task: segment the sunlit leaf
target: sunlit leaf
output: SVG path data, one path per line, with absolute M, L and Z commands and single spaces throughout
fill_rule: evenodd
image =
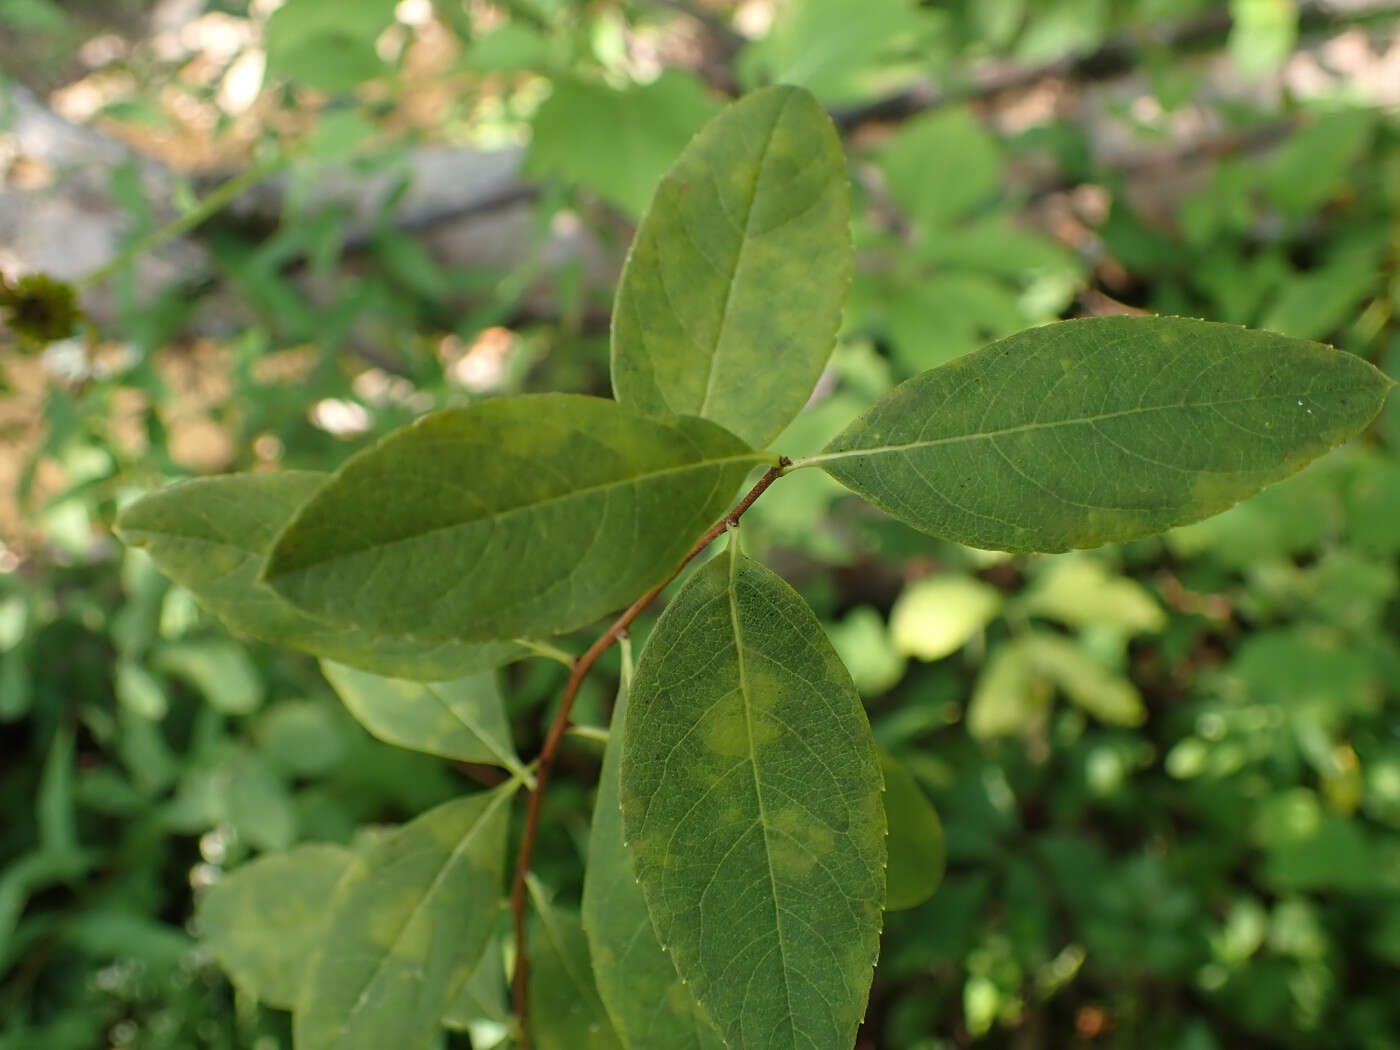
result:
M 973 578 L 948 576 L 919 580 L 904 590 L 891 610 L 890 629 L 893 642 L 899 651 L 926 661 L 941 659 L 955 652 L 987 625 L 1000 609 L 1002 602 L 1000 594 L 996 589 Z
M 694 575 L 663 613 L 639 662 L 624 729 L 620 788 L 627 845 L 658 937 L 695 997 L 732 1048 L 850 1047 L 862 1016 L 877 950 L 884 893 L 885 827 L 878 759 L 857 693 L 809 608 L 779 577 L 739 554 L 736 541 L 729 550 Z
M 1057 323 L 1025 331 L 903 383 L 811 459 L 843 483 L 915 528 L 976 547 L 1021 551 L 1057 551 L 1138 537 L 1209 516 L 1293 472 L 1358 432 L 1376 415 L 1393 383 L 1364 360 L 1326 347 L 1273 334 L 1178 318 L 1106 317 Z
M 577 395 L 545 394 L 495 398 L 430 414 L 352 458 L 296 512 L 273 546 L 263 576 L 278 592 L 316 616 L 374 631 L 433 640 L 482 640 L 557 633 L 580 627 L 629 602 L 665 577 L 697 537 L 725 511 L 749 469 L 765 461 L 728 432 L 704 420 L 651 418 L 611 401 Z
M 1049 693 L 1037 682 L 1025 646 L 1014 640 L 995 648 L 979 675 L 966 714 L 967 731 L 976 738 L 987 739 L 1003 735 L 1026 734 L 1044 723 Z
M 425 1043 L 479 961 L 499 911 L 509 801 L 516 787 L 512 784 L 496 791 L 459 798 L 430 810 L 353 857 L 327 903 L 327 928 L 318 950 L 310 956 L 295 1013 L 294 1031 L 296 1050 L 383 1050 L 388 1047 L 418 1047 Z
M 1117 725 L 1138 726 L 1146 719 L 1146 711 L 1139 693 L 1132 683 L 1106 669 L 1069 638 L 1040 631 L 1027 635 L 1024 639 L 1026 657 L 1035 670 L 1050 680 L 1073 702 L 1101 721 Z
M 693 415 L 714 420 L 759 448 L 776 436 L 805 404 L 832 350 L 851 269 L 849 189 L 841 143 L 826 113 L 805 90 L 775 86 L 751 94 L 725 111 L 698 134 L 662 181 L 639 228 L 619 284 L 612 325 L 612 377 L 618 399 L 648 412 Z
M 1089 556 L 1067 556 L 1053 562 L 1024 596 L 1024 604 L 1027 611 L 1073 627 L 1086 627 L 1099 624 L 1117 627 L 1129 633 L 1160 631 L 1166 625 L 1166 616 L 1160 605 L 1140 583 L 1127 577 L 1112 574 L 1104 563 Z

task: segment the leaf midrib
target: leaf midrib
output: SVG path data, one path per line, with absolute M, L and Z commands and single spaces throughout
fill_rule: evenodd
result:
M 415 542 L 436 534 L 463 528 L 483 522 L 499 522 L 512 517 L 580 497 L 700 469 L 719 467 L 750 461 L 753 466 L 765 462 L 766 458 L 761 452 L 751 451 L 746 453 L 714 459 L 706 459 L 683 465 L 630 476 L 626 478 L 574 489 L 554 496 L 487 514 L 425 529 L 398 538 L 380 541 L 357 548 L 338 551 L 331 556 L 302 562 L 270 574 L 265 571 L 259 582 L 270 582 L 346 558 L 391 548 L 401 544 Z M 297 527 L 301 516 L 300 511 L 287 526 L 284 536 Z M 280 537 L 272 545 L 273 555 L 282 541 Z
M 902 452 L 973 441 L 988 440 L 1017 433 L 1068 426 L 1082 425 L 1142 414 L 1191 408 L 1211 408 L 1262 401 L 1295 399 L 1300 395 L 1284 393 L 1209 401 L 1188 401 L 1162 405 L 1142 406 L 1100 414 L 1039 422 L 1032 422 L 998 429 L 895 444 L 817 453 L 794 461 L 792 469 L 845 458 Z M 1359 387 L 1331 388 L 1323 392 L 1331 394 L 1367 394 L 1371 387 Z M 1311 392 L 1302 396 L 1312 397 L 1317 396 Z
M 795 1015 L 790 982 L 788 978 L 786 950 L 783 941 L 781 911 L 768 836 L 768 824 L 758 768 L 749 685 L 747 680 L 743 638 L 737 602 L 737 571 L 741 554 L 737 531 L 731 535 L 729 546 L 728 595 L 731 622 L 735 645 L 737 670 L 745 717 L 745 722 L 760 825 L 763 831 L 764 857 L 768 871 L 773 903 L 775 926 L 787 1005 L 788 1025 L 795 1035 Z
M 705 391 L 696 414 L 704 417 L 713 391 L 717 371 L 716 363 L 728 329 L 730 312 L 746 252 L 754 238 L 751 231 L 756 203 L 761 189 L 768 156 L 771 150 L 777 128 L 792 99 L 792 95 L 786 95 L 783 100 L 766 135 L 762 151 L 759 158 L 753 189 L 746 207 L 742 235 L 732 271 L 727 284 L 720 322 L 708 361 Z

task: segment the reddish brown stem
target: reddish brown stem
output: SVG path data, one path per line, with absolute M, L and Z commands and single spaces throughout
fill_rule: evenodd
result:
M 594 664 L 627 630 L 632 623 L 699 553 L 730 527 L 737 524 L 742 516 L 792 462 L 786 457 L 780 457 L 779 465 L 770 468 L 732 510 L 707 530 L 694 544 L 667 578 L 633 602 L 583 654 L 574 660 L 558 711 L 547 735 L 537 763 L 535 787 L 530 797 L 514 875 L 511 899 L 516 950 L 513 984 L 513 1009 L 518 1020 L 520 1050 L 530 1050 L 528 1019 L 528 961 L 526 934 L 527 877 L 533 852 L 544 794 L 558 749 L 569 723 L 569 713 L 583 681 Z

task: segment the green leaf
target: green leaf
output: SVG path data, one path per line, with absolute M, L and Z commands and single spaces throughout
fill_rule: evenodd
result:
M 885 825 L 878 759 L 858 694 L 810 609 L 779 577 L 741 555 L 733 541 L 728 552 L 695 574 L 663 613 L 640 660 L 625 722 L 620 785 L 627 845 L 659 940 L 730 1047 L 741 1048 L 850 1047 L 862 1016 L 876 958 L 884 897 Z
M 593 817 L 582 899 L 582 924 L 588 940 L 598 992 L 624 1045 L 631 1050 L 649 1050 L 655 1046 L 678 1050 L 720 1050 L 724 1044 L 681 981 L 669 956 L 663 952 L 625 848 L 619 792 L 619 767 L 631 667 L 625 653 L 623 678 L 614 708 Z
M 183 679 L 200 692 L 216 710 L 226 714 L 237 715 L 248 714 L 260 706 L 264 698 L 264 685 L 246 650 L 236 643 L 226 640 L 215 639 L 171 643 L 163 646 L 154 653 L 153 662 L 158 669 Z
M 530 984 L 531 1023 L 538 1050 L 622 1050 L 623 1044 L 614 1030 L 595 987 L 588 943 L 578 916 L 574 913 L 555 907 L 537 881 L 532 876 L 527 884 L 538 921 L 532 924 Z
M 1003 601 L 997 589 L 972 577 L 943 576 L 916 581 L 903 591 L 891 609 L 890 630 L 895 647 L 902 653 L 927 661 L 939 660 L 957 651 L 988 624 L 1000 610 Z
M 880 165 L 890 192 L 911 220 L 927 228 L 938 228 L 956 220 L 995 194 L 1001 179 L 1001 151 L 994 137 L 964 108 L 934 111 L 902 125 L 880 154 Z M 957 164 L 947 160 L 956 156 Z
M 418 682 L 380 676 L 323 660 L 321 670 L 353 716 L 377 738 L 394 745 L 462 761 L 495 764 L 516 773 L 524 773 L 515 751 L 495 674 L 485 672 L 439 682 Z
M 1068 555 L 1053 561 L 1024 596 L 1024 608 L 1032 614 L 1045 617 L 1075 628 L 1103 625 L 1119 628 L 1130 633 L 1162 631 L 1166 624 L 1166 614 L 1144 586 L 1133 579 L 1113 574 L 1103 562 L 1088 555 Z
M 979 739 L 1030 732 L 1043 724 L 1048 710 L 1049 690 L 1036 678 L 1023 641 L 1016 640 L 1000 646 L 992 654 L 980 673 L 967 709 L 966 723 L 969 734 Z
M 621 278 L 613 313 L 612 376 L 617 399 L 647 412 L 693 415 L 714 420 L 759 448 L 774 438 L 805 404 L 832 351 L 852 266 L 849 189 L 840 139 L 824 110 L 806 91 L 790 87 L 771 87 L 745 97 L 703 128 L 662 180 L 637 233 Z
M 1346 109 L 1319 116 L 1314 122 L 1290 135 L 1272 156 L 1262 173 L 1263 186 L 1271 202 L 1288 218 L 1301 219 L 1314 215 L 1365 171 L 1364 159 L 1368 154 L 1376 123 L 1376 114 L 1366 109 Z
M 888 825 L 888 853 L 886 910 L 897 910 L 915 907 L 931 897 L 942 880 L 946 861 L 944 834 L 937 812 L 908 770 L 888 753 L 880 750 L 880 759 L 885 788 L 884 803 Z
M 799 84 L 831 103 L 849 103 L 885 93 L 892 94 L 919 77 L 927 60 L 900 62 L 895 59 L 931 46 L 939 28 L 936 14 L 909 0 L 867 0 L 854 18 L 848 0 L 805 0 L 781 5 L 766 36 L 744 47 L 735 66 L 741 82 L 750 87 L 766 83 Z
M 1231 0 L 1230 7 L 1233 22 L 1228 41 L 1228 50 L 1238 70 L 1247 77 L 1259 78 L 1281 66 L 1293 51 L 1298 35 L 1299 6 L 1296 0 Z
M 221 877 L 200 900 L 196 918 L 201 939 L 236 985 L 270 1006 L 289 1010 L 295 1005 L 308 959 L 319 944 L 326 927 L 326 903 L 351 860 L 351 851 L 331 844 L 305 844 L 289 852 L 261 857 Z
M 551 175 L 584 184 L 634 217 L 641 214 L 657 181 L 698 128 L 719 108 L 700 80 L 688 72 L 671 69 L 652 82 L 619 91 L 600 84 L 566 78 L 555 79 L 552 92 L 536 112 L 526 172 L 531 175 Z
M 369 630 L 433 640 L 480 640 L 557 633 L 580 627 L 631 601 L 664 578 L 699 535 L 724 513 L 748 470 L 766 460 L 729 433 L 701 419 L 653 419 L 610 401 L 577 395 L 547 394 L 496 398 L 430 414 L 352 458 L 296 513 L 273 546 L 263 576 L 277 591 L 313 615 Z
M 230 475 L 182 482 L 140 499 L 122 512 L 115 528 L 125 544 L 146 549 L 161 571 L 196 594 L 202 604 L 231 628 L 262 640 L 305 650 L 316 655 L 384 674 L 445 680 L 521 657 L 527 650 L 512 643 L 467 644 L 456 642 L 428 643 L 367 633 L 355 628 L 326 624 L 301 612 L 256 580 L 271 543 L 295 512 L 329 477 L 319 472 L 287 471 Z
M 443 1016 L 480 959 L 498 914 L 506 839 L 508 804 L 517 786 L 513 782 L 495 791 L 456 799 L 428 811 L 352 859 L 329 901 L 326 933 L 308 965 L 293 1021 L 296 1050 L 379 1050 L 422 1046 L 437 1029 Z
M 1072 641 L 1062 636 L 1045 632 L 1032 632 L 1023 639 L 1026 656 L 1034 670 L 1052 681 L 1070 700 L 1101 721 L 1114 725 L 1137 726 L 1146 720 L 1146 711 L 1139 693 L 1132 683 L 1110 672 Z
M 394 22 L 394 0 L 358 0 L 356 4 L 345 5 L 332 0 L 289 0 L 272 14 L 266 26 L 267 67 L 269 75 L 290 77 L 318 90 L 333 92 L 349 91 L 387 68 L 375 51 L 375 42 L 379 33 Z
M 1023 332 L 904 382 L 834 439 L 822 453 L 799 463 L 820 465 L 845 485 L 917 529 L 976 547 L 1021 551 L 1058 551 L 1139 537 L 1214 514 L 1284 477 L 1361 430 L 1378 413 L 1392 382 L 1359 357 L 1288 337 L 1180 318 L 1108 317 L 1056 323 Z
M 508 997 L 502 948 L 499 938 L 493 938 L 489 942 L 475 968 L 444 1015 L 443 1022 L 445 1027 L 455 1030 L 473 1032 L 473 1047 L 478 1045 L 477 1034 L 485 1027 L 490 1027 L 492 1035 L 499 1034 L 503 1039 L 510 1023 L 507 1001 Z M 482 1038 L 483 1045 L 496 1045 Z

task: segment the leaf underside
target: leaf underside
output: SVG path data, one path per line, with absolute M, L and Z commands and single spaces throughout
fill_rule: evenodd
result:
M 273 541 L 295 512 L 328 480 L 329 475 L 305 470 L 230 475 L 184 481 L 144 497 L 123 511 L 116 528 L 125 543 L 145 549 L 164 574 L 193 592 L 204 607 L 234 630 L 268 642 L 305 650 L 318 656 L 382 674 L 431 680 L 450 679 L 526 656 L 526 650 L 511 642 L 464 643 L 455 641 L 424 642 L 325 623 L 299 610 L 256 580 Z
M 691 578 L 663 614 L 638 665 L 622 740 L 621 794 L 627 843 L 657 935 L 697 1000 L 731 1047 L 762 1050 L 851 1047 L 862 1016 L 876 958 L 885 886 L 885 826 L 878 759 L 856 690 L 809 608 L 779 577 L 737 553 L 737 544 Z
M 604 399 L 562 394 L 505 396 L 430 414 L 352 458 L 299 510 L 274 544 L 263 577 L 278 593 L 315 616 L 372 630 L 430 640 L 535 637 L 576 629 L 627 603 L 666 576 L 695 539 L 727 508 L 747 472 L 764 460 L 728 432 L 702 419 L 656 419 Z
M 810 459 L 853 490 L 917 529 L 979 548 L 1054 552 L 1134 538 L 1207 517 L 1289 475 L 1366 427 L 1382 406 L 1391 382 L 1363 359 L 1324 346 L 1275 334 L 1180 318 L 1109 317 L 1056 323 L 1025 331 L 901 384 Z
M 523 769 L 514 748 L 496 676 L 488 671 L 437 682 L 423 682 L 385 677 L 322 660 L 322 672 L 353 716 L 376 737 L 394 745 L 461 761 L 496 765 L 518 774 Z
M 612 377 L 617 399 L 648 412 L 693 415 L 714 420 L 759 448 L 775 437 L 805 404 L 832 351 L 851 270 L 849 185 L 840 140 L 827 114 L 810 94 L 799 88 L 775 86 L 750 94 L 709 123 L 689 145 L 659 185 L 633 243 L 619 283 L 612 325 Z

